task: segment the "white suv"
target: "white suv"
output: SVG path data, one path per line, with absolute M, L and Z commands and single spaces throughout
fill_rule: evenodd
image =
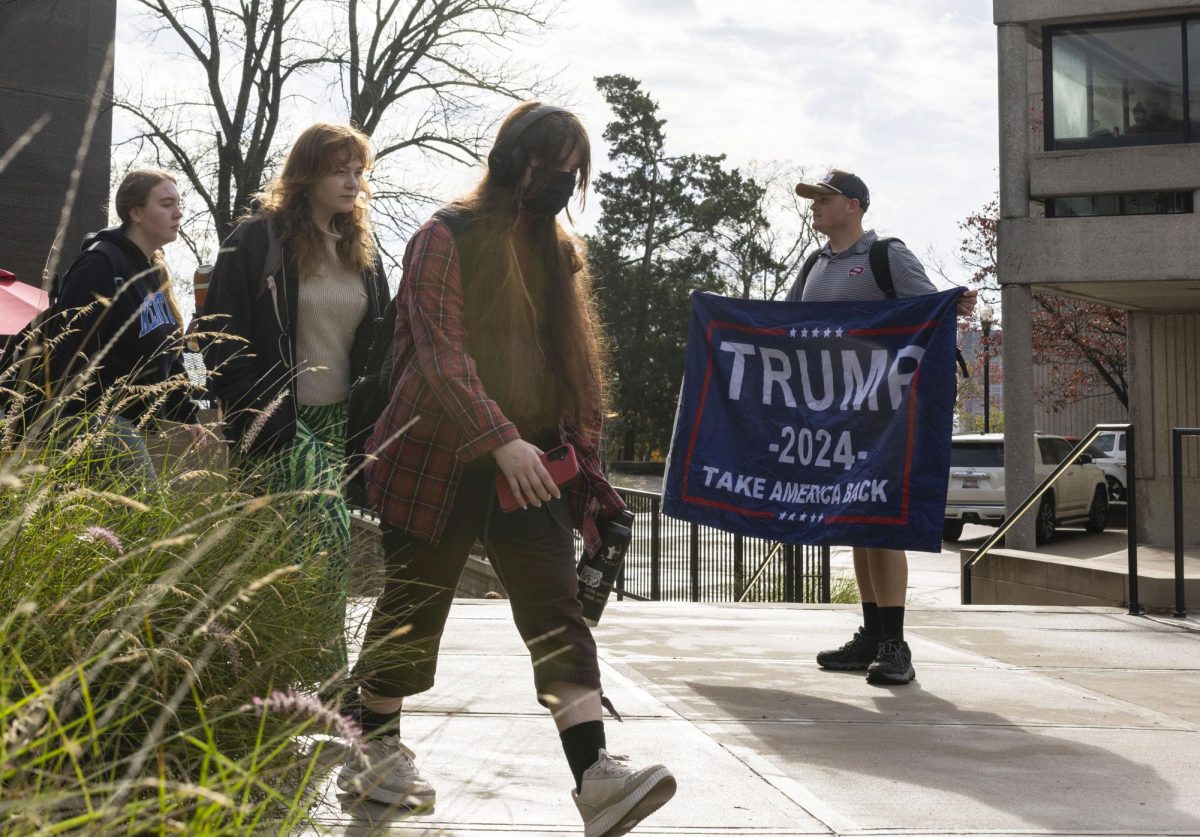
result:
M 957 541 L 966 522 L 997 526 L 1005 519 L 1004 456 L 1004 434 L 971 434 L 952 436 L 951 465 L 944 525 L 944 539 Z M 1082 522 L 1089 532 L 1102 532 L 1108 523 L 1108 490 L 1104 473 L 1085 454 L 1067 470 L 1042 498 L 1036 517 L 1036 537 L 1038 543 L 1048 543 L 1060 523 Z M 1035 480 L 1040 483 L 1067 457 L 1073 446 L 1063 437 L 1039 434 L 1034 437 Z
M 1126 487 L 1128 481 L 1126 463 L 1127 456 L 1126 443 L 1126 433 L 1122 431 L 1107 431 L 1101 433 L 1089 449 L 1093 462 L 1104 471 L 1109 489 L 1109 502 L 1127 502 Z

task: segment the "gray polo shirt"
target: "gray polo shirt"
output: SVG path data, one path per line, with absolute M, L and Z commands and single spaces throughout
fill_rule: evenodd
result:
M 887 298 L 876 283 L 869 261 L 870 246 L 879 238 L 874 230 L 867 230 L 852 247 L 834 255 L 828 241 L 819 252 L 819 256 L 804 284 L 802 300 L 811 302 L 883 300 Z M 897 297 L 919 296 L 934 293 L 938 290 L 927 276 L 921 263 L 902 242 L 893 239 L 888 250 L 889 264 Z M 800 301 L 800 284 L 797 280 L 787 295 L 787 301 Z

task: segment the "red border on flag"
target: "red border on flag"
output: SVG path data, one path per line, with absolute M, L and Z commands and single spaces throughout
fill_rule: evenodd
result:
M 680 494 L 682 501 L 696 505 L 715 508 L 754 518 L 777 519 L 776 513 L 746 508 L 730 503 L 689 495 L 688 484 L 702 417 L 715 364 L 712 340 L 714 329 L 720 328 L 752 334 L 783 336 L 787 332 L 781 328 L 759 328 L 711 319 L 706 330 L 705 338 L 708 362 L 699 400 L 693 420 L 692 431 L 684 463 Z M 911 471 L 915 439 L 915 420 L 920 374 L 919 366 L 913 377 L 908 406 L 908 432 L 906 441 L 905 462 L 902 480 L 900 515 L 896 517 L 885 517 L 865 515 L 842 515 L 824 518 L 829 523 L 858 523 L 895 526 L 908 524 Z M 847 334 L 858 336 L 873 336 L 913 334 L 936 327 L 938 321 L 929 321 L 918 325 L 872 329 L 847 330 Z

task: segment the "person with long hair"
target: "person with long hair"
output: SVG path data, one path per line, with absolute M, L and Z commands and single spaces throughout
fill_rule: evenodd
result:
M 374 159 L 368 138 L 352 126 L 318 123 L 304 130 L 295 141 L 278 176 L 257 197 L 257 206 L 225 241 L 214 265 L 204 306 L 205 360 L 209 373 L 209 389 L 221 403 L 225 434 L 235 460 L 262 478 L 268 492 L 297 494 L 297 533 L 303 538 L 312 527 L 319 550 L 326 553 L 329 606 L 315 609 L 333 621 L 334 646 L 329 649 L 327 692 L 336 686 L 336 674 L 345 672 L 344 628 L 351 518 L 343 494 L 347 402 L 351 384 L 364 369 L 376 323 L 388 298 L 385 273 L 375 244 L 369 214 L 370 188 L 365 176 Z
M 337 780 L 343 791 L 390 805 L 429 809 L 437 798 L 399 734 L 403 699 L 431 688 L 439 646 L 456 585 L 474 541 L 479 538 L 511 600 L 514 621 L 530 652 L 536 698 L 551 711 L 574 781 L 573 797 L 590 836 L 623 834 L 673 796 L 676 782 L 661 764 L 634 771 L 606 751 L 597 647 L 580 611 L 572 529 L 579 528 L 593 549 L 598 541 L 596 518 L 618 514 L 625 507 L 602 473 L 599 456 L 604 397 L 600 333 L 581 245 L 555 220 L 574 194 L 586 192 L 591 144 L 577 117 L 558 107 L 527 101 L 504 119 L 482 179 L 473 191 L 439 211 L 410 240 L 404 258 L 404 275 L 397 297 L 390 399 L 368 442 L 367 495 L 382 517 L 386 584 L 372 614 L 354 676 L 360 687 L 366 749 L 350 755 Z M 560 490 L 539 455 L 565 443 L 575 447 L 581 475 Z M 496 501 L 498 475 L 520 505 L 506 514 Z
M 53 326 L 62 332 L 49 355 L 55 420 L 81 417 L 103 443 L 91 455 L 96 465 L 132 474 L 145 487 L 152 485 L 157 475 L 143 434 L 151 422 L 170 421 L 184 423 L 193 442 L 204 439 L 204 431 L 197 422 L 197 407 L 182 358 L 182 320 L 162 248 L 177 238 L 182 214 L 180 194 L 175 178 L 167 172 L 151 169 L 130 170 L 117 188 L 114 204 L 120 223 L 85 237 L 81 253 L 62 279 L 61 291 L 50 313 Z

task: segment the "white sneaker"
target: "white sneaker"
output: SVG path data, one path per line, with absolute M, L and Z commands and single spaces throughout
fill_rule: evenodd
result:
M 340 789 L 353 795 L 394 806 L 422 810 L 427 813 L 432 811 L 436 796 L 435 790 L 420 774 L 415 764 L 415 753 L 401 742 L 399 735 L 391 734 L 364 742 L 361 753 L 352 749 L 337 778 L 337 784 Z
M 603 748 L 596 763 L 583 773 L 580 792 L 572 791 L 572 796 L 585 824 L 585 837 L 612 837 L 628 833 L 642 820 L 669 801 L 676 791 L 676 780 L 668 769 L 660 764 L 635 771 L 624 764 L 626 757 L 609 755 Z

